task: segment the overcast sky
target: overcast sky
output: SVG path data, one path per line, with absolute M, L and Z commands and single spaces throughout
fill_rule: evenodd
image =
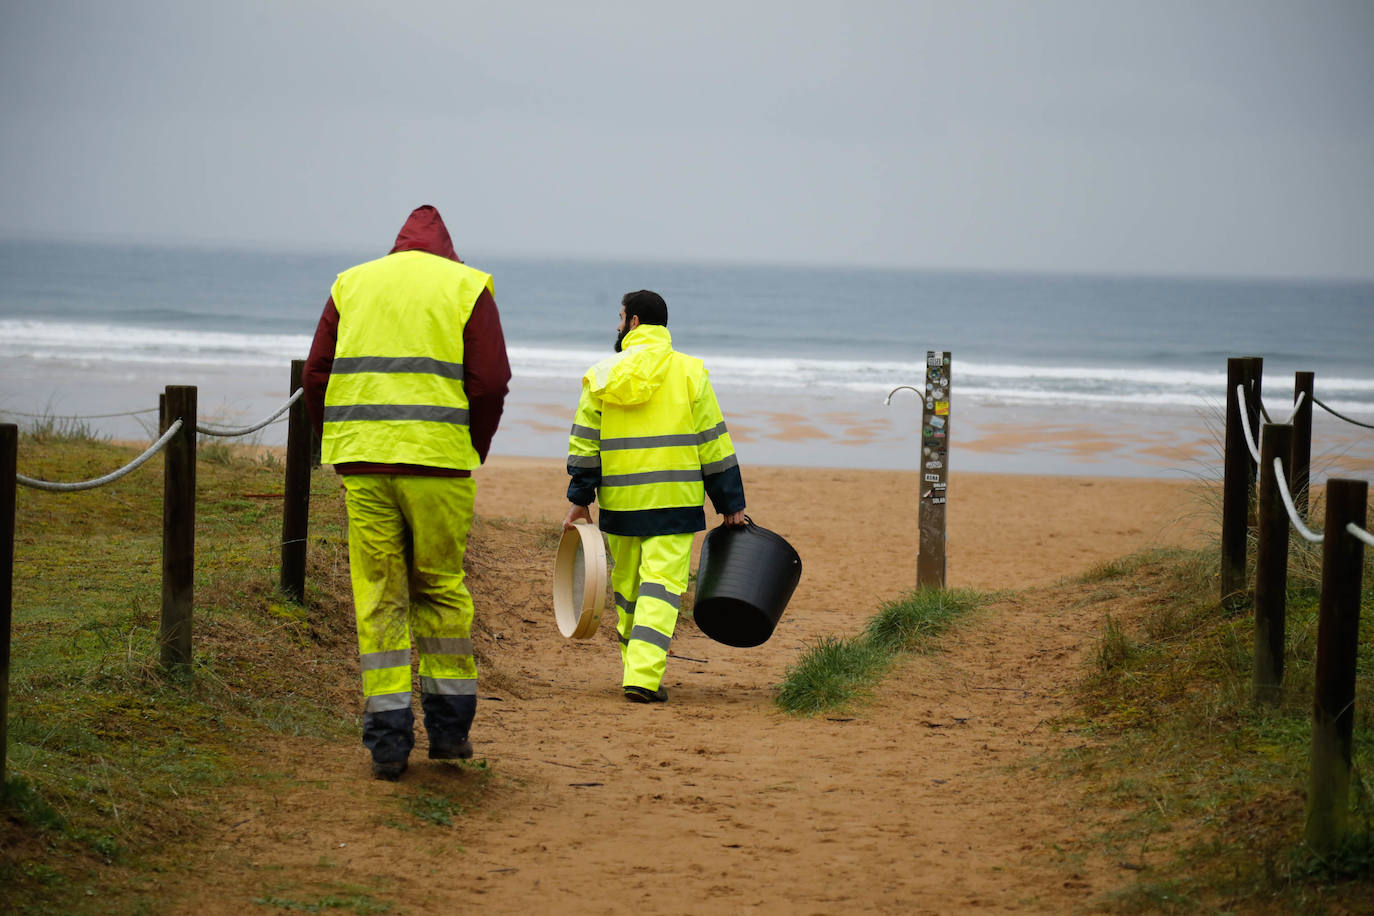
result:
M 460 252 L 475 262 L 482 254 L 1144 273 L 1374 277 L 1374 1 L 868 2 L 701 2 L 379 2 L 292 0 L 253 2 L 0 0 L 0 235 L 385 249 L 408 210 L 425 201 L 441 208 Z

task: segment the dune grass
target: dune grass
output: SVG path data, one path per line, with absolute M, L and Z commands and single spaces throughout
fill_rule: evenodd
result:
M 1303 842 L 1320 580 L 1320 548 L 1294 537 L 1289 564 L 1285 677 L 1281 704 L 1259 708 L 1252 702 L 1253 620 L 1248 608 L 1231 612 L 1218 603 L 1218 551 L 1153 550 L 1091 569 L 1078 581 L 1095 586 L 1087 599 L 1103 606 L 1103 621 L 1093 670 L 1079 689 L 1080 711 L 1060 724 L 1087 739 L 1061 761 L 1062 771 L 1087 785 L 1090 804 L 1126 815 L 1118 828 L 1098 840 L 1139 874 L 1139 880 L 1103 904 L 1118 912 L 1368 912 L 1374 897 L 1374 806 L 1369 775 L 1374 769 L 1374 627 L 1363 625 L 1359 641 L 1350 836 L 1336 855 L 1318 856 Z M 1363 621 L 1374 622 L 1374 565 L 1366 561 L 1362 606 Z
M 825 638 L 810 646 L 786 672 L 775 699 L 778 706 L 789 713 L 813 714 L 842 707 L 869 694 L 887 671 L 903 653 L 928 651 L 938 637 L 958 619 L 987 602 L 987 596 L 971 590 L 919 589 L 882 606 L 859 635 L 848 638 Z

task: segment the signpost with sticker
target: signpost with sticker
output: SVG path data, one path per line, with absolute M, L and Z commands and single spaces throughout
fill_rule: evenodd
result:
M 916 582 L 918 588 L 927 587 L 944 588 L 946 576 L 946 513 L 949 458 L 951 386 L 951 357 L 949 351 L 927 351 L 925 380 L 923 391 L 902 385 L 888 394 L 888 404 L 893 393 L 903 387 L 916 391 L 923 400 L 918 515 L 919 539 Z

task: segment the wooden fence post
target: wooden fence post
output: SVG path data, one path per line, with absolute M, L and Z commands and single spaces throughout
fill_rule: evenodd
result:
M 182 429 L 165 445 L 161 625 L 160 633 L 161 663 L 165 670 L 189 673 L 192 657 L 192 625 L 195 523 L 197 388 L 190 386 L 166 386 L 164 421 L 169 425 L 178 419 L 182 420 Z
M 1294 401 L 1301 395 L 1302 400 L 1293 416 L 1292 424 L 1294 429 L 1288 479 L 1295 506 L 1301 516 L 1305 518 L 1309 509 L 1309 497 L 1312 423 L 1314 388 L 1314 372 L 1296 372 L 1294 382 Z
M 311 449 L 313 433 L 302 396 L 293 403 L 289 412 L 283 507 L 280 583 L 283 594 L 297 602 L 304 602 L 311 469 L 312 465 Z M 301 388 L 304 360 L 293 360 L 291 364 L 290 394 Z
M 1255 584 L 1254 589 L 1254 638 L 1253 699 L 1256 704 L 1276 705 L 1281 701 L 1285 656 L 1286 593 L 1290 522 L 1279 491 L 1279 481 L 1274 466 L 1274 458 L 1287 459 L 1291 453 L 1292 425 L 1265 423 L 1262 429 Z
M 1250 419 L 1250 430 L 1258 430 L 1261 357 L 1239 357 L 1228 359 L 1227 401 L 1224 453 L 1223 509 L 1221 546 L 1220 597 L 1223 604 L 1233 609 L 1244 604 L 1246 588 L 1246 554 L 1252 502 L 1257 469 L 1245 441 L 1245 434 L 1240 411 L 1245 410 Z M 1237 392 L 1237 385 L 1243 386 L 1247 396 L 1243 404 Z
M 1327 479 L 1326 502 L 1313 716 L 1313 734 L 1305 836 L 1309 845 L 1321 855 L 1337 849 L 1346 831 L 1352 753 L 1358 632 L 1363 566 L 1363 543 L 1344 529 L 1350 523 L 1366 528 L 1368 483 L 1360 480 Z
M 0 791 L 5 784 L 8 738 L 8 703 L 11 642 L 14 546 L 17 493 L 17 455 L 18 427 L 14 424 L 0 424 Z

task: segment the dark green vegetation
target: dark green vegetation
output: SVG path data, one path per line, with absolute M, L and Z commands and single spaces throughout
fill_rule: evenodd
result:
M 298 606 L 277 592 L 283 477 L 281 460 L 212 442 L 199 454 L 193 668 L 189 678 L 167 677 L 159 668 L 158 636 L 161 604 L 162 460 L 160 455 L 121 480 L 93 490 L 58 494 L 19 487 L 16 523 L 14 607 L 7 778 L 0 801 L 0 912 L 158 912 L 155 872 L 167 851 L 198 835 L 196 820 L 214 812 L 213 788 L 249 778 L 290 788 L 293 776 L 265 768 L 260 753 L 295 735 L 357 743 L 356 648 L 347 575 L 345 525 L 337 478 L 326 470 L 314 474 L 306 603 Z M 81 429 L 58 429 L 49 422 L 20 437 L 19 471 L 26 476 L 59 481 L 89 480 L 119 468 L 140 451 L 94 440 Z M 356 889 L 339 888 L 300 899 L 292 888 L 265 906 L 306 911 L 382 912 Z M 435 823 L 477 802 L 477 798 L 405 800 L 414 811 L 397 814 L 412 826 Z
M 776 698 L 778 705 L 787 712 L 812 714 L 839 707 L 874 690 L 882 675 L 906 652 L 927 652 L 934 648 L 936 638 L 955 621 L 989 599 L 974 591 L 921 589 L 882 606 L 860 635 L 850 638 L 827 638 L 810 647 L 787 671 Z
M 1227 612 L 1217 603 L 1219 557 L 1213 552 L 1149 551 L 1092 570 L 1080 580 L 1089 590 L 1083 600 L 1102 607 L 1104 621 L 1094 670 L 1081 687 L 1081 714 L 1061 725 L 1088 740 L 1063 761 L 1063 773 L 1082 779 L 1097 807 L 1124 815 L 1114 829 L 1099 840 L 1129 868 L 1138 870 L 1140 880 L 1108 903 L 1125 912 L 1374 912 L 1374 805 L 1369 778 L 1374 760 L 1374 563 L 1366 558 L 1358 664 L 1351 819 L 1354 833 L 1338 855 L 1320 858 L 1303 843 L 1320 579 L 1320 547 L 1293 536 L 1287 602 L 1287 658 L 1282 703 L 1276 708 L 1256 708 L 1251 699 L 1253 624 L 1249 609 Z

